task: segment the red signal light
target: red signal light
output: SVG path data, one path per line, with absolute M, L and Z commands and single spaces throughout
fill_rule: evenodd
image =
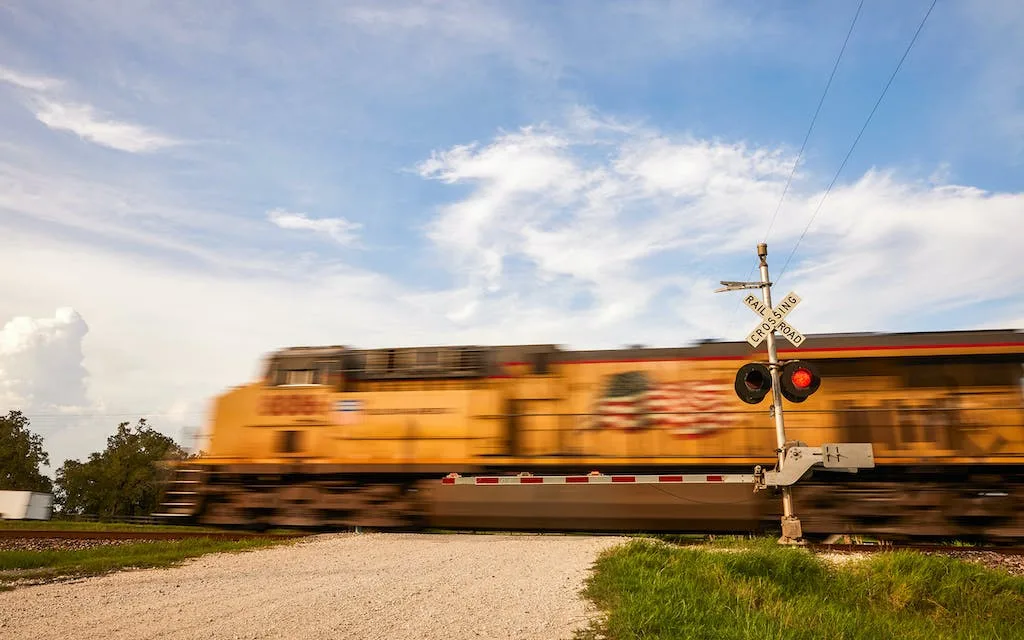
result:
M 782 367 L 780 384 L 783 397 L 792 402 L 799 403 L 804 401 L 818 389 L 821 383 L 821 379 L 815 367 L 810 363 L 802 361 L 791 361 Z
M 813 378 L 811 372 L 804 368 L 800 368 L 793 372 L 791 379 L 794 386 L 800 389 L 808 388 L 811 384 Z

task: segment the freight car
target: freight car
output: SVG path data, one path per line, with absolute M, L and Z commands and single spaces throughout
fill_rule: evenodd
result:
M 261 379 L 225 392 L 214 400 L 207 451 L 177 468 L 161 511 L 164 517 L 213 525 L 414 528 L 427 526 L 547 530 L 756 531 L 778 523 L 779 500 L 745 486 L 526 486 L 518 488 L 441 486 L 445 474 L 537 474 L 750 472 L 755 465 L 774 466 L 776 442 L 766 407 L 743 404 L 733 388 L 736 372 L 744 362 L 765 360 L 746 343 L 707 341 L 688 347 L 572 351 L 552 345 L 458 346 L 355 349 L 343 346 L 286 348 L 269 356 Z M 813 445 L 829 442 L 872 442 L 877 467 L 851 476 L 810 477 L 793 490 L 806 536 L 853 533 L 889 536 L 949 536 L 1018 539 L 1024 536 L 1024 412 L 1022 381 L 1024 334 L 1018 331 L 964 331 L 931 333 L 811 335 L 797 351 L 780 350 L 780 358 L 812 361 L 823 379 L 820 389 L 804 402 L 785 406 L 788 438 Z

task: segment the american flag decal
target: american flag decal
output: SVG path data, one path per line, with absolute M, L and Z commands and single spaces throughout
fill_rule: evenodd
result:
M 697 438 L 727 428 L 736 422 L 737 416 L 730 412 L 728 400 L 732 387 L 727 382 L 709 381 L 658 383 L 649 380 L 644 372 L 628 372 L 611 376 L 603 395 L 597 402 L 595 427 L 631 431 L 658 428 L 668 429 L 673 436 L 681 438 Z

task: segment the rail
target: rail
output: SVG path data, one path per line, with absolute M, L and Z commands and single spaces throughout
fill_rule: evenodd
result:
M 179 540 L 201 538 L 228 540 L 261 539 L 285 539 L 303 537 L 309 534 L 299 533 L 269 533 L 214 531 L 168 531 L 74 530 L 52 530 L 0 529 L 0 539 L 22 539 L 105 540 Z
M 1024 555 L 1024 547 L 1018 546 L 978 546 L 907 543 L 884 543 L 874 544 L 852 543 L 813 543 L 805 545 L 809 550 L 821 552 L 863 552 L 874 553 L 900 551 L 931 552 L 947 554 L 952 553 L 994 553 L 1002 555 Z
M 96 523 L 119 524 L 136 524 L 140 525 L 161 524 L 160 520 L 152 516 L 104 516 L 96 514 L 55 514 L 50 521 L 57 522 L 73 522 Z

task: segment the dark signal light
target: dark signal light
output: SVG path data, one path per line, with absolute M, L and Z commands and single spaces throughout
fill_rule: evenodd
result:
M 791 361 L 784 365 L 781 372 L 781 393 L 788 400 L 795 403 L 802 403 L 820 387 L 821 379 L 815 367 L 809 363 L 801 361 Z
M 742 366 L 737 372 L 734 384 L 736 394 L 744 403 L 755 404 L 760 403 L 771 389 L 772 383 L 770 370 L 766 365 L 758 363 L 749 363 Z

